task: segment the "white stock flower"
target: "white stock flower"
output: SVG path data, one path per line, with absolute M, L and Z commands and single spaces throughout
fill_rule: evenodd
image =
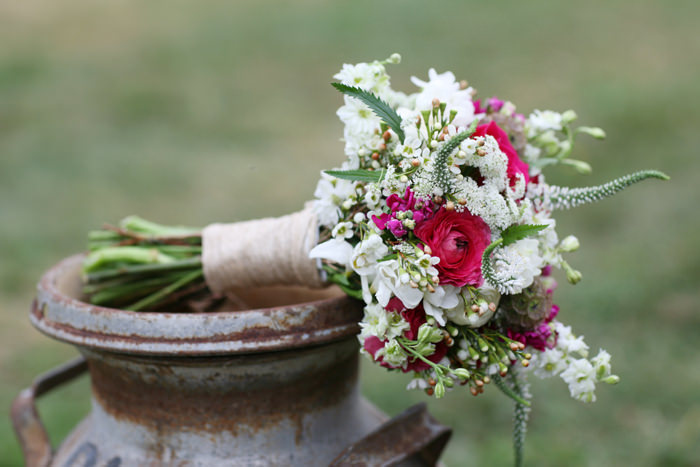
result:
M 450 285 L 434 287 L 435 292 L 424 291 L 423 305 L 426 315 L 431 316 L 437 321 L 440 326 L 446 325 L 445 310 L 454 308 L 459 305 L 460 301 L 459 294 L 460 289 Z
M 531 361 L 531 366 L 533 369 L 536 376 L 540 378 L 546 378 L 552 376 L 556 376 L 567 368 L 567 361 L 563 352 L 558 349 L 555 348 L 551 349 L 546 349 L 542 352 L 534 352 Z
M 343 64 L 341 71 L 332 77 L 339 80 L 343 84 L 350 86 L 358 87 L 364 90 L 372 92 L 376 94 L 382 94 L 389 86 L 389 77 L 386 73 L 385 66 L 376 61 L 371 63 Z
M 560 374 L 561 378 L 568 384 L 571 396 L 585 402 L 591 402 L 595 401 L 595 370 L 592 364 L 585 358 L 569 360 L 569 367 Z
M 394 367 L 403 367 L 408 361 L 408 356 L 406 352 L 395 339 L 390 339 L 383 348 L 378 351 L 375 355 L 375 358 L 382 357 L 384 362 Z
M 600 349 L 597 355 L 590 360 L 594 367 L 597 379 L 601 379 L 611 375 L 611 366 L 610 362 L 611 358 L 610 354 L 606 350 Z
M 540 133 L 550 130 L 558 131 L 562 129 L 562 114 L 549 110 L 542 111 L 538 110 L 534 110 L 528 117 L 527 121 L 528 131 L 528 137 L 533 137 Z
M 386 310 L 378 304 L 370 304 L 364 307 L 364 315 L 362 320 L 359 324 L 361 328 L 360 337 L 362 341 L 370 336 L 375 336 L 382 340 L 389 326 L 389 323 Z
M 377 264 L 376 269 L 376 275 L 372 284 L 372 289 L 377 300 L 382 306 L 386 306 L 393 295 L 400 299 L 406 308 L 411 309 L 416 307 L 420 302 L 423 297 L 423 291 L 410 285 L 410 278 L 407 273 L 403 273 L 399 270 L 400 266 L 397 260 L 388 260 Z
M 583 357 L 587 357 L 588 353 L 588 345 L 583 340 L 583 336 L 576 337 L 571 331 L 571 327 L 563 325 L 563 324 L 555 320 L 555 330 L 557 334 L 557 347 L 567 354 L 571 355 L 574 354 L 578 354 Z
M 333 227 L 338 222 L 340 214 L 340 205 L 355 192 L 355 184 L 347 180 L 337 179 L 321 171 L 321 176 L 314 193 L 316 199 L 313 204 L 313 207 L 318 219 L 319 224 L 326 227 Z
M 403 332 L 410 329 L 410 324 L 398 313 L 386 311 L 381 305 L 374 303 L 366 306 L 363 319 L 360 323 L 361 331 L 360 336 L 361 342 L 369 336 L 374 336 L 381 340 L 392 339 L 402 335 Z
M 430 110 L 433 105 L 433 100 L 437 99 L 441 102 L 446 103 L 446 112 L 449 113 L 452 109 L 457 111 L 453 124 L 458 127 L 463 127 L 469 125 L 474 118 L 474 106 L 472 100 L 472 88 L 460 89 L 460 83 L 456 81 L 454 74 L 448 71 L 439 75 L 432 67 L 428 72 L 429 81 L 425 82 L 415 77 L 411 77 L 411 81 L 417 86 L 421 88 L 421 92 L 417 94 L 415 106 L 416 110 Z
M 352 256 L 351 266 L 354 271 L 361 276 L 365 276 L 374 273 L 377 260 L 387 255 L 389 251 L 382 239 L 379 235 L 369 235 L 355 246 Z

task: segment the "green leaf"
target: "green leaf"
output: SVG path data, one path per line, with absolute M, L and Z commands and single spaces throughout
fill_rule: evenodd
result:
M 393 253 L 385 256 L 377 260 L 377 262 L 382 262 L 391 260 L 399 258 L 397 253 Z
M 339 83 L 331 83 L 331 85 L 344 94 L 359 99 L 364 103 L 397 134 L 401 143 L 404 143 L 405 135 L 401 127 L 401 118 L 391 106 L 372 93 L 359 88 L 346 85 Z
M 542 230 L 549 226 L 546 225 L 521 224 L 523 225 L 512 225 L 502 232 L 501 236 L 503 240 L 502 246 L 507 246 L 527 237 L 537 234 Z
M 361 169 L 357 169 L 355 170 L 329 170 L 323 171 L 327 174 L 340 179 L 355 181 L 378 182 L 382 180 L 385 173 L 384 169 L 377 171 L 373 171 Z

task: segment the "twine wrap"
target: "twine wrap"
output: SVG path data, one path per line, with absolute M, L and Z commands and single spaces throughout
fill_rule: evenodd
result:
M 320 287 L 324 285 L 321 279 L 317 260 L 309 258 L 309 252 L 318 243 L 318 229 L 316 217 L 311 207 L 307 206 L 304 210 L 283 217 L 258 219 L 244 222 L 225 224 L 211 224 L 202 231 L 202 260 L 205 279 L 210 290 L 217 294 L 223 294 L 244 287 L 279 285 L 300 285 L 310 287 Z

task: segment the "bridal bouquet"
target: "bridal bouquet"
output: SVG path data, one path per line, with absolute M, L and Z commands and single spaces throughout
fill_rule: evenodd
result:
M 344 125 L 345 160 L 339 168 L 322 173 L 311 207 L 278 225 L 268 219 L 266 229 L 255 231 L 256 244 L 259 238 L 297 236 L 285 253 L 271 252 L 266 259 L 247 258 L 245 249 L 232 253 L 225 251 L 254 225 L 248 224 L 222 240 L 208 240 L 229 227 L 217 224 L 203 231 L 160 226 L 132 217 L 122 225 L 91 234 L 91 253 L 85 262 L 86 291 L 96 303 L 127 306 L 131 309 L 152 309 L 203 290 L 226 291 L 225 281 L 211 272 L 213 262 L 227 268 L 236 261 L 269 262 L 264 269 L 293 269 L 303 262 L 307 272 L 297 274 L 291 283 L 336 284 L 346 293 L 364 302 L 364 317 L 360 323 L 362 352 L 386 369 L 414 375 L 408 386 L 439 398 L 461 386 L 478 396 L 491 382 L 516 402 L 515 431 L 516 461 L 520 463 L 530 396 L 525 378 L 530 372 L 538 377 L 559 376 L 568 386 L 571 396 L 585 402 L 594 402 L 596 383 L 616 384 L 608 352 L 590 353 L 586 343 L 559 319 L 552 268 L 562 269 L 570 283 L 577 284 L 583 276 L 567 262 L 565 255 L 580 247 L 574 235 L 559 239 L 554 212 L 599 200 L 647 178 L 668 179 L 661 171 L 640 171 L 596 187 L 572 188 L 548 185 L 542 170 L 559 163 L 583 173 L 591 171 L 587 163 L 569 158 L 578 134 L 600 139 L 605 136 L 601 128 L 574 127 L 575 112 L 534 111 L 528 116 L 518 113 L 513 103 L 493 97 L 477 99 L 475 90 L 449 72 L 440 74 L 430 69 L 427 82 L 413 77 L 417 90 L 409 95 L 392 89 L 386 65 L 400 61 L 396 54 L 387 60 L 343 66 L 333 85 L 344 94 L 344 105 L 336 112 Z M 272 276 L 262 282 L 285 282 Z

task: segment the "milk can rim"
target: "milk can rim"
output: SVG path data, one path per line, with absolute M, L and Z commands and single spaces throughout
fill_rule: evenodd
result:
M 359 332 L 358 322 L 362 316 L 361 303 L 346 296 L 342 296 L 297 304 L 240 311 L 224 311 L 208 313 L 181 313 L 137 312 L 103 307 L 89 304 L 60 292 L 57 287 L 57 281 L 63 275 L 75 270 L 83 258 L 83 253 L 62 260 L 43 275 L 37 287 L 38 291 L 30 316 L 32 324 L 50 337 L 79 346 L 121 353 L 152 355 L 210 356 L 230 354 L 268 352 L 317 345 L 349 337 Z

